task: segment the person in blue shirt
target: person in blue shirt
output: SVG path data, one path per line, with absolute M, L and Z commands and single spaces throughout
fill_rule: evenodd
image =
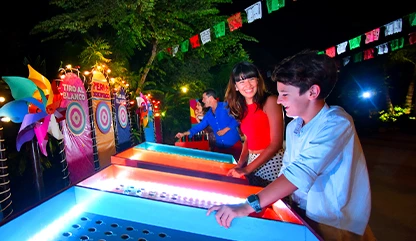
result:
M 210 126 L 215 136 L 215 146 L 213 151 L 233 155 L 235 160 L 238 160 L 241 153 L 242 146 L 241 139 L 238 129 L 239 123 L 230 115 L 225 102 L 218 102 L 215 90 L 211 89 L 208 89 L 203 92 L 202 99 L 205 108 L 209 108 L 200 122 L 187 131 L 177 133 L 175 137 L 177 138 L 181 138 L 186 135 L 192 136 Z
M 371 196 L 368 171 L 364 154 L 351 116 L 342 108 L 338 106 L 330 106 L 324 101 L 332 90 L 337 80 L 337 67 L 335 61 L 326 55 L 319 55 L 314 51 L 304 51 L 285 60 L 274 70 L 272 79 L 277 82 L 277 89 L 279 93 L 277 102 L 284 107 L 287 115 L 294 118 L 288 125 L 286 131 L 286 149 L 283 159 L 283 165 L 278 178 L 258 193 L 249 196 L 246 203 L 230 205 L 215 205 L 208 210 L 207 215 L 214 211 L 217 222 L 222 226 L 229 227 L 234 218 L 240 216 L 246 216 L 255 211 L 260 212 L 265 207 L 290 195 L 294 209 L 324 240 L 349 241 L 376 240 L 368 225 L 371 209 Z

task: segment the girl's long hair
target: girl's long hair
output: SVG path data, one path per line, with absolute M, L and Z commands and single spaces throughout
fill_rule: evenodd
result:
M 256 66 L 251 63 L 247 62 L 239 62 L 234 66 L 229 79 L 225 96 L 225 99 L 228 105 L 229 111 L 231 115 L 239 121 L 241 121 L 247 114 L 247 107 L 246 102 L 244 96 L 240 92 L 236 91 L 236 82 L 242 80 L 251 78 L 256 77 L 258 81 L 257 91 L 253 98 L 253 102 L 257 105 L 257 109 L 262 109 L 267 99 L 270 94 L 267 92 L 264 80 L 260 72 Z

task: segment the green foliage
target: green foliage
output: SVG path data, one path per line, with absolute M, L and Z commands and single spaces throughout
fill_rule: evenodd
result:
M 410 115 L 411 111 L 411 108 L 407 107 L 403 108 L 399 106 L 394 106 L 393 109 L 393 111 L 387 111 L 383 110 L 378 113 L 380 114 L 379 119 L 383 122 L 395 122 L 401 117 L 409 116 L 409 118 L 412 118 L 408 115 Z
M 145 60 L 149 60 L 155 53 L 149 50 L 151 46 L 156 45 L 157 52 L 176 45 L 227 18 L 229 16 L 219 16 L 219 10 L 215 7 L 219 4 L 232 3 L 232 0 L 183 0 L 179 1 L 163 0 L 129 0 L 125 1 L 99 0 L 94 1 L 86 0 L 54 0 L 50 3 L 63 9 L 63 13 L 57 15 L 36 25 L 31 33 L 49 33 L 45 40 L 65 38 L 75 34 L 80 34 L 86 37 L 96 38 L 99 36 L 107 41 L 87 41 L 88 46 L 81 56 L 86 62 L 94 59 L 106 59 L 110 51 L 108 46 L 112 46 L 112 54 L 111 58 L 122 62 L 138 54 Z M 234 31 L 216 40 L 213 35 L 212 42 L 191 51 L 201 58 L 209 57 L 213 61 L 220 62 L 226 60 L 230 52 L 241 56 L 245 54 L 239 41 L 243 40 L 250 41 L 257 41 L 253 38 L 245 35 L 238 31 Z M 137 74 L 142 75 L 146 68 L 152 66 L 152 61 L 144 61 Z M 184 59 L 183 53 L 178 53 L 178 58 Z M 98 52 L 93 50 L 97 50 L 100 46 L 105 48 Z M 139 82 L 137 87 L 141 87 Z
M 110 46 L 108 42 L 103 39 L 90 40 L 86 39 L 85 41 L 87 45 L 87 47 L 80 53 L 81 64 L 87 66 L 93 66 L 98 63 L 108 63 L 112 60 L 104 56 L 109 56 L 113 53 L 110 50 Z
M 226 27 L 226 35 L 218 38 L 211 32 L 211 41 L 194 49 L 190 48 L 185 54 L 179 50 L 176 56 L 171 56 L 166 52 L 166 48 L 172 48 L 193 36 L 222 21 L 226 21 L 229 16 L 221 16 L 217 7 L 221 4 L 230 4 L 233 0 L 127 0 L 123 1 L 105 0 L 54 0 L 50 3 L 61 8 L 63 12 L 34 26 L 32 34 L 47 33 L 44 41 L 71 37 L 75 36 L 84 38 L 87 46 L 79 55 L 82 61 L 82 65 L 88 67 L 98 63 L 106 63 L 111 70 L 111 76 L 115 77 L 110 84 L 114 87 L 119 86 L 121 81 L 126 81 L 129 85 L 131 99 L 135 98 L 138 93 L 149 93 L 162 103 L 161 110 L 164 117 L 163 123 L 169 123 L 169 127 L 163 131 L 189 128 L 189 98 L 200 98 L 204 89 L 208 87 L 216 89 L 222 98 L 231 66 L 237 61 L 248 60 L 248 56 L 241 43 L 243 41 L 258 41 L 254 38 L 246 35 L 237 30 L 232 32 Z M 156 54 L 165 51 L 165 58 L 159 61 L 155 61 Z M 189 92 L 185 94 L 179 90 L 183 86 L 188 86 Z

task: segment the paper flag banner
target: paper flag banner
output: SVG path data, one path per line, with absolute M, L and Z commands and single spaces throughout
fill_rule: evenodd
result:
M 409 15 L 409 21 L 411 26 L 416 26 L 416 12 Z
M 211 41 L 211 37 L 210 28 L 209 28 L 205 30 L 200 33 L 200 36 L 202 44 L 205 44 Z
M 392 40 L 390 43 L 391 50 L 394 51 L 398 50 L 399 49 L 403 48 L 404 44 L 404 39 L 403 37 L 401 38 Z
M 173 47 L 173 53 L 172 51 L 173 56 L 176 56 L 177 53 L 179 48 L 179 45 L 177 45 Z
M 242 23 L 241 14 L 240 12 L 233 15 L 227 19 L 229 27 L 229 28 L 231 32 L 242 27 Z
M 354 56 L 354 60 L 353 58 L 354 63 L 361 62 L 363 58 L 363 52 L 358 52 L 360 53 L 356 53 Z
M 349 40 L 349 42 L 350 50 L 360 47 L 361 39 L 361 35 L 359 36 Z
M 347 56 L 343 58 L 343 64 L 344 66 L 348 64 L 350 61 L 350 56 Z
M 335 57 L 335 50 L 336 52 L 335 47 L 334 45 L 333 47 L 331 47 L 325 50 L 326 55 L 327 55 L 332 58 Z
M 367 44 L 378 40 L 379 38 L 380 28 L 377 28 L 373 30 L 366 33 L 365 36 L 366 34 L 365 44 Z
M 216 37 L 217 38 L 221 37 L 225 35 L 225 22 L 223 21 L 217 24 L 212 28 L 214 28 L 214 32 Z
M 269 15 L 272 12 L 277 10 L 285 6 L 285 0 L 266 0 L 266 3 Z
M 416 43 L 416 32 L 413 32 L 409 34 L 409 44 L 412 45 Z
M 376 47 L 378 50 L 378 55 L 380 55 L 388 53 L 388 47 L 387 43 L 382 43 L 384 44 L 381 44 Z
M 199 37 L 199 35 L 197 34 L 190 38 L 190 41 L 192 48 L 196 48 L 200 46 Z
M 372 48 L 370 49 L 364 50 L 364 60 L 368 60 L 374 58 L 374 49 Z
M 161 51 L 157 54 L 157 60 L 159 61 L 163 59 L 164 57 L 164 53 L 165 52 Z
M 385 25 L 385 36 L 388 36 L 393 34 L 398 33 L 402 31 L 402 18 L 401 18 L 399 19 L 398 19 Z
M 260 1 L 256 3 L 245 9 L 245 10 L 247 14 L 247 19 L 249 24 L 255 20 L 263 18 L 262 17 L 262 8 L 261 1 Z
M 181 43 L 181 52 L 187 52 L 189 48 L 189 41 L 188 39 L 184 41 Z
M 346 47 L 348 43 L 348 41 L 345 41 L 337 45 L 337 53 L 338 55 L 344 53 L 346 51 Z

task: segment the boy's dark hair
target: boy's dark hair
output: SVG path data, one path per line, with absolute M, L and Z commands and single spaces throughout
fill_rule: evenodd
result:
M 211 96 L 215 99 L 217 99 L 217 94 L 215 90 L 213 89 L 207 89 L 202 93 L 205 93 L 208 97 Z
M 306 50 L 285 59 L 274 69 L 272 76 L 273 81 L 282 83 L 286 85 L 291 85 L 299 88 L 299 94 L 302 95 L 313 85 L 318 85 L 321 90 L 318 99 L 324 99 L 328 97 L 337 82 L 337 66 L 334 60 L 325 54 L 318 55 L 316 51 Z

